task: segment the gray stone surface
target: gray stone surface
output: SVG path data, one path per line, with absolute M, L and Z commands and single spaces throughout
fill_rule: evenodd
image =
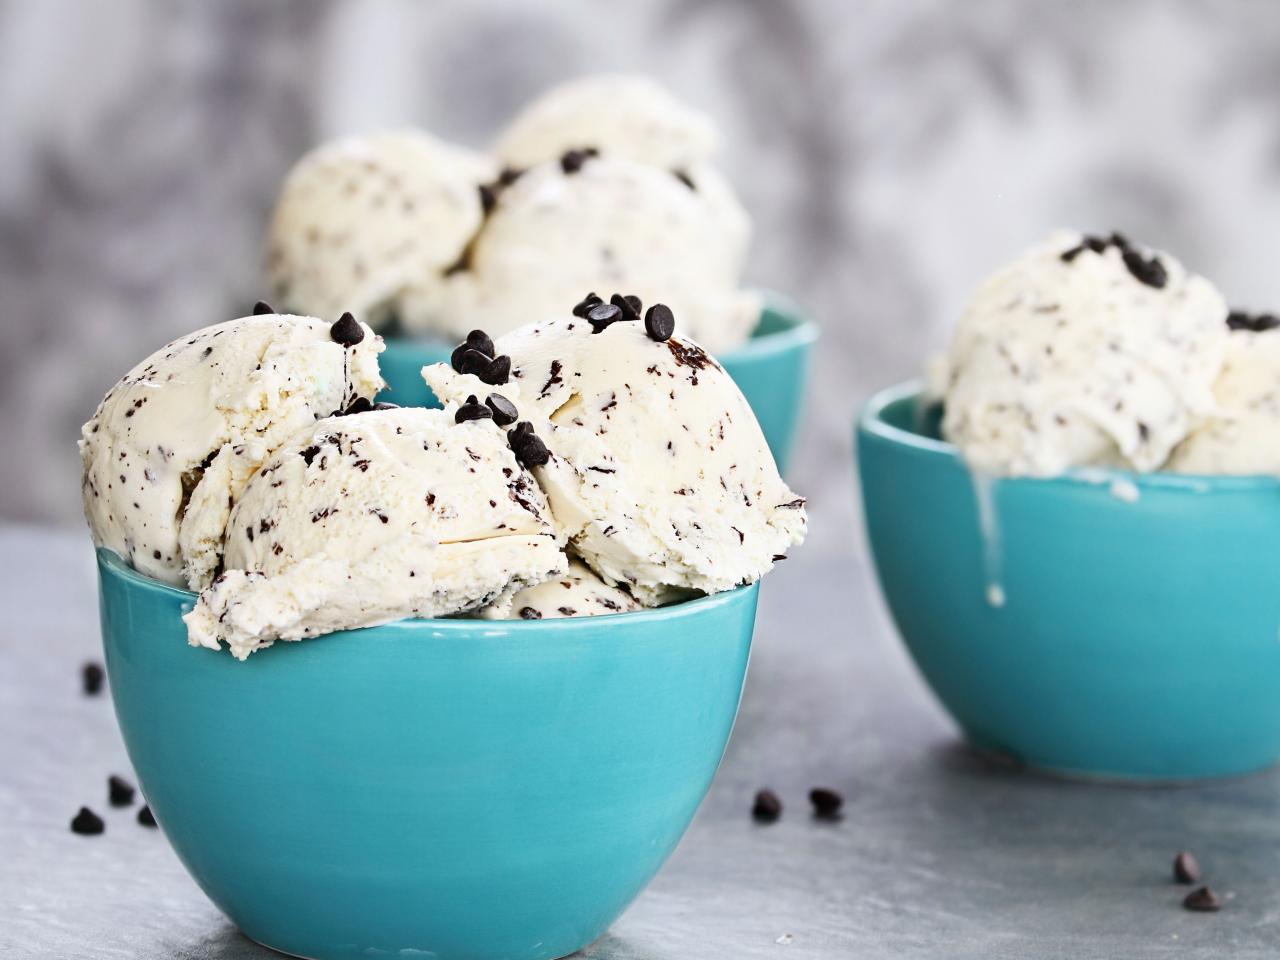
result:
M 764 590 L 754 658 L 740 719 L 720 773 L 688 836 L 652 886 L 586 956 L 595 960 L 875 957 L 1002 958 L 1275 958 L 1280 945 L 1280 774 L 1194 787 L 1139 789 L 1054 782 L 990 767 L 967 752 L 916 677 L 888 626 L 860 550 L 844 548 L 800 550 L 771 577 Z M 81 697 L 77 667 L 98 652 L 96 602 L 87 537 L 12 526 L 0 530 L 0 954 L 4 957 L 248 960 L 275 956 L 243 939 L 188 879 L 160 834 L 136 826 L 132 812 L 105 808 L 105 777 L 129 771 L 107 697 Z M 1216 915 L 1187 914 L 1169 877 L 1171 857 L 1181 846 L 1195 850 L 1227 905 Z M 817 783 L 837 787 L 847 796 L 846 816 L 839 823 L 816 823 L 806 815 L 806 791 Z M 768 784 L 780 793 L 788 807 L 777 825 L 756 826 L 747 814 L 755 788 Z M 70 834 L 67 821 L 83 802 L 106 814 L 107 833 L 91 839 Z M 1171 707 L 1170 722 L 1195 722 Z

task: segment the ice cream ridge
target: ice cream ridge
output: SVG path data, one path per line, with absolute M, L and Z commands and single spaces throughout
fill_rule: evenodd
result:
M 488 157 L 443 143 L 421 132 L 406 131 L 349 138 L 322 146 L 303 158 L 284 181 L 266 241 L 267 270 L 277 298 L 295 312 L 328 316 L 347 309 L 369 320 L 376 330 L 455 339 L 477 325 L 495 336 L 512 331 L 527 316 L 553 315 L 588 289 L 622 289 L 648 300 L 663 300 L 681 317 L 682 330 L 715 353 L 745 342 L 760 317 L 759 295 L 739 288 L 750 236 L 750 223 L 732 188 L 711 162 L 719 139 L 711 123 L 645 77 L 604 74 L 563 84 L 534 100 L 498 138 Z
M 423 371 L 447 403 L 444 410 L 401 408 L 370 400 L 382 385 L 377 366 L 380 338 L 348 313 L 332 324 L 310 317 L 261 312 L 196 332 L 156 352 L 112 389 L 82 432 L 85 507 L 95 543 L 118 554 L 141 572 L 199 592 L 186 621 L 192 645 L 229 648 L 239 659 L 274 643 L 413 617 L 476 617 L 530 620 L 625 613 L 753 583 L 805 536 L 805 503 L 782 482 L 751 410 L 730 378 L 696 342 L 677 334 L 675 313 L 661 302 L 645 307 L 636 295 L 591 296 L 561 316 L 494 339 L 474 329 L 453 353 L 452 363 Z

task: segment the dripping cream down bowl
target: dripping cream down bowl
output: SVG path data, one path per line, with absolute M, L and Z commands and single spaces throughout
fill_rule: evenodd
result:
M 437 960 L 549 960 L 571 954 L 598 938 L 643 888 L 675 847 L 711 783 L 736 715 L 750 648 L 758 584 L 662 608 L 605 616 L 527 621 L 409 620 L 274 645 L 239 663 L 228 652 L 188 647 L 182 616 L 195 595 L 145 577 L 102 549 L 98 555 L 102 631 L 112 697 L 125 745 L 151 809 L 180 859 L 211 900 L 250 938 L 287 954 L 308 958 L 431 957 Z
M 974 746 L 1031 768 L 1076 777 L 1152 782 L 1191 780 L 1248 773 L 1280 762 L 1280 478 L 1203 476 L 1090 469 L 1051 479 L 974 477 L 954 446 L 938 438 L 936 419 L 922 413 L 919 384 L 909 383 L 880 392 L 867 403 L 857 422 L 856 443 L 867 534 L 881 587 L 893 619 L 922 675 Z

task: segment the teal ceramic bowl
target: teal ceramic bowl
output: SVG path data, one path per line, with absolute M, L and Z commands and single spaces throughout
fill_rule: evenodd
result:
M 142 577 L 109 553 L 99 553 L 100 611 L 108 672 L 119 724 L 147 801 L 180 858 L 209 897 L 250 939 L 300 957 L 558 958 L 599 937 L 653 876 L 680 839 L 711 782 L 734 722 L 748 659 L 757 595 L 755 586 L 663 609 L 607 617 L 536 621 L 413 620 L 274 646 L 238 663 L 227 652 L 188 647 L 181 617 L 194 595 Z
M 920 415 L 914 384 L 881 392 L 868 403 L 857 425 L 857 447 L 867 532 L 885 599 L 909 650 L 930 686 L 975 745 L 1035 768 L 1071 775 L 1142 781 L 1177 781 L 1247 773 L 1280 762 L 1280 592 L 1274 583 L 1280 566 L 1280 480 L 1088 471 L 1049 480 L 1017 478 L 976 485 L 954 447 L 937 439 L 936 419 Z
M 786 469 L 802 410 L 812 347 L 818 336 L 818 327 L 791 302 L 777 294 L 767 293 L 760 322 L 747 344 L 717 357 L 738 385 L 754 411 L 780 470 Z M 455 343 L 389 337 L 379 363 L 388 387 L 378 398 L 405 406 L 439 406 L 438 402 L 421 378 L 420 369 L 427 364 L 448 362 Z

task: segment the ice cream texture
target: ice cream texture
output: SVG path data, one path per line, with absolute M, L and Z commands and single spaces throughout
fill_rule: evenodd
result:
M 512 619 L 549 619 L 618 614 L 641 609 L 641 605 L 627 592 L 604 582 L 579 560 L 571 558 L 565 572 L 534 586 L 521 589 L 498 603 L 485 608 L 479 613 L 482 618 L 499 620 Z
M 617 297 L 615 303 L 592 303 L 594 296 L 575 308 L 579 313 L 528 326 L 496 340 L 495 351 L 512 359 L 511 381 L 495 388 L 442 364 L 424 368 L 424 379 L 451 411 L 492 389 L 506 397 L 545 442 L 551 456 L 533 471 L 548 498 L 555 524 L 575 554 L 607 583 L 621 586 L 645 606 L 652 606 L 704 592 L 713 593 L 756 580 L 805 535 L 805 503 L 781 479 L 753 414 L 736 385 L 715 360 L 695 342 L 662 329 L 656 304 L 643 314 L 638 298 Z
M 687 182 L 661 169 L 602 154 L 568 170 L 557 160 L 530 169 L 499 192 L 491 213 L 470 248 L 466 269 L 452 274 L 433 302 L 411 310 L 412 315 L 459 336 L 475 325 L 496 336 L 533 321 L 554 318 L 590 288 L 626 289 L 648 301 L 661 297 L 680 318 L 682 331 L 714 350 L 723 350 L 747 339 L 762 309 L 758 295 L 738 288 L 749 232 L 748 220 L 729 188 L 709 168 Z
M 352 309 L 377 328 L 411 336 L 455 338 L 478 326 L 495 335 L 556 315 L 592 286 L 630 290 L 647 299 L 662 297 L 681 317 L 683 331 L 716 353 L 747 341 L 761 316 L 760 297 L 739 288 L 750 239 L 750 222 L 733 189 L 712 162 L 718 138 L 712 123 L 645 76 L 607 74 L 573 80 L 538 97 L 509 126 L 486 157 L 409 130 L 347 139 L 320 147 L 304 157 L 286 178 L 266 240 L 266 270 L 278 297 L 292 309 L 326 316 Z
M 191 643 L 216 648 L 222 641 L 240 659 L 278 639 L 292 640 L 409 617 L 449 616 L 477 610 L 566 570 L 542 491 L 513 455 L 503 430 L 488 419 L 459 423 L 440 410 L 392 409 L 319 420 L 282 447 L 251 480 L 232 511 L 226 542 L 225 570 L 202 594 L 187 621 Z
M 84 509 L 95 543 L 114 551 L 142 573 L 174 585 L 204 586 L 218 563 L 230 505 L 273 450 L 301 428 L 360 398 L 371 398 L 382 386 L 376 357 L 384 346 L 368 327 L 351 320 L 346 330 L 359 332 L 359 342 L 336 342 L 331 323 L 313 318 L 262 313 L 207 327 L 162 347 L 129 372 L 107 394 L 81 432 Z
M 997 475 L 1051 476 L 1076 466 L 1107 465 L 1146 471 L 1161 468 L 1199 420 L 1215 410 L 1214 386 L 1227 348 L 1226 304 L 1216 288 L 1166 253 L 1139 247 L 1117 234 L 1105 239 L 1061 232 L 996 273 L 979 288 L 957 326 L 948 355 L 934 372 L 934 389 L 945 401 L 943 431 L 976 470 Z
M 297 312 L 327 317 L 350 310 L 378 326 L 395 314 L 408 326 L 423 322 L 412 313 L 416 304 L 427 303 L 481 224 L 483 213 L 478 187 L 496 174 L 492 162 L 484 156 L 410 129 L 339 140 L 319 147 L 299 160 L 284 182 L 268 231 L 266 250 L 268 278 L 278 300 Z
M 718 135 L 710 119 L 679 102 L 657 82 L 643 75 L 604 74 L 585 77 L 551 88 L 529 104 L 510 124 L 493 149 L 498 159 L 509 167 L 524 168 L 557 158 L 569 150 L 595 147 L 604 153 L 643 164 L 678 171 L 708 160 L 717 147 Z
M 1253 474 L 1280 474 L 1280 319 L 1270 315 L 1250 316 L 1237 312 L 1231 314 L 1234 329 L 1228 335 L 1224 364 L 1214 386 L 1216 410 L 1200 422 L 1174 452 L 1168 468 L 1181 473 L 1242 475 Z

